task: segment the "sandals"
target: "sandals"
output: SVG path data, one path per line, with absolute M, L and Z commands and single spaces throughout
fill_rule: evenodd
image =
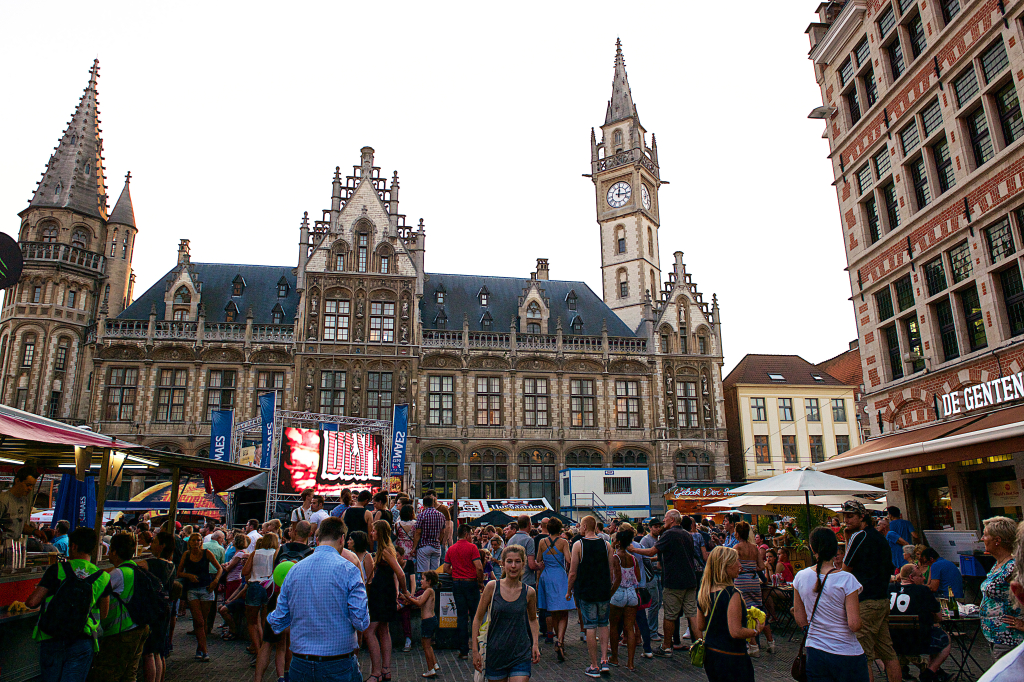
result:
M 390 668 L 382 669 L 381 680 L 383 682 L 391 682 L 392 677 L 390 672 Z
M 374 682 L 381 682 L 381 677 L 378 675 L 372 675 L 363 682 L 371 682 L 371 680 Z
M 222 641 L 230 641 L 235 640 L 237 636 L 229 631 L 225 631 L 221 636 Z
M 564 643 L 560 641 L 556 643 L 556 653 L 559 664 L 565 662 L 564 647 Z

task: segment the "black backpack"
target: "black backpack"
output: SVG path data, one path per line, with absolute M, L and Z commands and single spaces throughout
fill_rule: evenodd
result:
M 54 639 L 69 640 L 86 636 L 86 630 L 94 603 L 93 584 L 103 575 L 103 571 L 99 570 L 85 578 L 78 577 L 69 561 L 65 559 L 58 564 L 66 575 L 54 594 L 46 603 L 40 614 L 38 626 L 41 631 Z
M 293 549 L 290 545 L 297 545 L 300 543 L 286 543 L 278 554 L 275 566 L 283 562 L 288 561 L 297 562 L 314 552 L 314 548 L 302 545 L 303 549 Z
M 130 568 L 134 574 L 134 583 L 132 595 L 127 602 L 118 594 L 113 595 L 127 610 L 129 615 L 134 623 L 139 626 L 155 624 L 163 620 L 169 619 L 171 612 L 170 597 L 163 583 L 153 573 L 134 564 L 121 564 L 120 569 Z

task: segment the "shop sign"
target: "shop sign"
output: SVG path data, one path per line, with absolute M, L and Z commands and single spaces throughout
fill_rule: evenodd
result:
M 727 497 L 732 487 L 741 484 L 733 484 L 735 485 L 706 487 L 674 486 L 664 493 L 666 499 L 672 500 L 711 498 L 715 499 Z
M 780 504 L 771 504 L 765 506 L 765 513 L 769 514 L 795 517 L 799 514 L 806 514 L 807 507 L 804 505 Z M 838 515 L 838 512 L 816 505 L 810 507 L 818 512 L 824 511 L 832 515 Z
M 946 394 L 941 396 L 943 416 L 957 414 L 1018 399 L 1024 398 L 1024 371 L 1009 376 L 1003 377 Z
M 989 505 L 994 508 L 1021 506 L 1020 490 L 1016 481 L 1006 481 L 988 482 Z

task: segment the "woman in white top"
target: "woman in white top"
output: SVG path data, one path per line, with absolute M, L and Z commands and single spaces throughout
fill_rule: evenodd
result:
M 794 613 L 797 623 L 802 627 L 810 625 L 806 639 L 807 667 L 807 682 L 869 682 L 868 662 L 855 633 L 861 629 L 859 598 L 862 587 L 858 580 L 850 573 L 839 570 L 832 564 L 838 552 L 838 543 L 835 533 L 827 527 L 818 527 L 810 534 L 810 546 L 817 562 L 816 566 L 801 570 L 794 578 Z

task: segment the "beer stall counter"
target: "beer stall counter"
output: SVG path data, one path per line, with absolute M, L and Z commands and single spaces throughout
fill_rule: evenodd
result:
M 125 470 L 169 475 L 171 483 L 170 518 L 176 518 L 182 474 L 197 476 L 206 481 L 213 490 L 221 491 L 260 472 L 257 468 L 220 461 L 158 451 L 8 407 L 0 405 L 0 472 L 10 475 L 23 465 L 33 465 L 42 474 L 74 473 L 84 480 L 87 473 L 98 474 L 94 527 L 104 519 L 107 486 L 119 480 Z M 34 589 L 48 566 L 56 560 L 56 554 L 30 553 L 25 556 L 24 567 L 15 568 L 7 563 L 0 568 L 0 682 L 13 682 L 32 679 L 39 674 L 37 645 L 31 636 L 38 614 L 37 610 L 10 614 L 6 608 L 14 601 L 24 602 Z M 109 568 L 109 562 L 97 562 L 101 568 Z

